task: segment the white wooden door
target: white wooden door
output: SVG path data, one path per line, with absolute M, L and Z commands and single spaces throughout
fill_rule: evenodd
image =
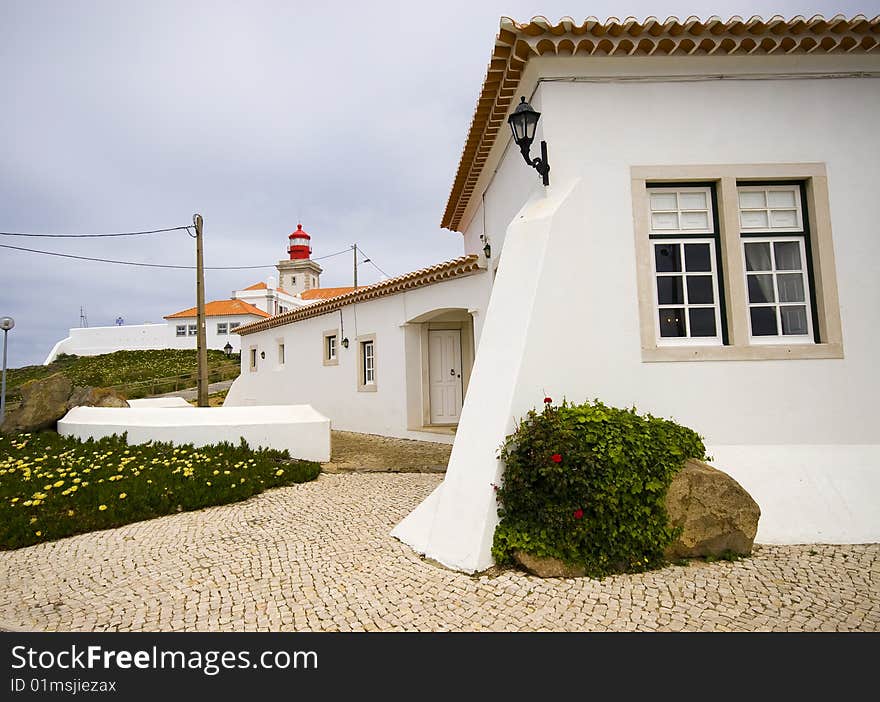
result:
M 457 424 L 460 416 L 463 396 L 462 387 L 462 369 L 461 334 L 460 330 L 429 330 L 430 413 L 432 424 Z

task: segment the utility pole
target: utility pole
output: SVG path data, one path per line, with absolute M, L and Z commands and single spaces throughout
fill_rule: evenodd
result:
M 193 217 L 196 233 L 196 254 L 197 258 L 196 267 L 197 319 L 197 345 L 198 375 L 197 394 L 199 407 L 208 407 L 208 378 L 206 334 L 203 248 L 203 217 L 196 213 Z
M 356 290 L 358 287 L 358 260 L 357 262 L 358 252 L 357 245 L 356 243 L 352 245 L 353 253 L 353 286 Z
M 4 423 L 5 413 L 6 381 L 7 349 L 7 337 L 8 331 L 15 327 L 15 321 L 10 317 L 2 317 L 0 320 L 0 328 L 3 332 L 2 369 L 2 386 L 0 386 L 0 425 Z

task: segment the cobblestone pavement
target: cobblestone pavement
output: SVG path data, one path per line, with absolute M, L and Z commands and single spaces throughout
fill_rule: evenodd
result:
M 416 473 L 323 475 L 315 482 L 273 490 L 240 503 L 170 516 L 0 554 L 0 620 L 10 627 L 64 630 L 880 630 L 880 545 L 757 547 L 753 557 L 738 562 L 694 563 L 639 575 L 610 577 L 604 580 L 542 580 L 509 569 L 493 576 L 472 577 L 435 567 L 389 536 L 389 530 L 440 482 L 440 476 Z

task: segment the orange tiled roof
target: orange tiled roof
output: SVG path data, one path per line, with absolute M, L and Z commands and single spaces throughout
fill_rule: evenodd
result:
M 261 282 L 242 289 L 246 291 L 267 289 L 267 285 L 265 282 Z M 294 295 L 288 292 L 284 289 L 280 287 L 276 287 L 275 290 L 289 296 L 294 297 Z
M 205 303 L 205 313 L 207 317 L 218 316 L 245 315 L 255 315 L 264 318 L 270 317 L 269 314 L 249 303 L 242 300 L 234 299 L 212 301 Z M 196 307 L 193 307 L 164 317 L 167 319 L 178 318 L 194 318 L 198 315 Z
M 324 300 L 351 292 L 356 289 L 352 287 L 329 287 L 327 288 L 315 288 L 302 292 L 300 296 L 302 300 Z
M 540 15 L 524 25 L 502 16 L 499 30 L 441 223 L 442 227 L 457 230 L 500 131 L 506 138 L 509 134 L 506 119 L 517 98 L 521 79 L 530 58 L 541 56 L 645 56 L 770 55 L 872 53 L 880 52 L 880 15 L 870 19 L 860 14 L 849 18 L 839 14 L 827 19 L 817 14 L 809 19 L 799 16 L 788 19 L 777 15 L 767 20 L 754 16 L 747 20 L 735 16 L 725 21 L 715 15 L 704 21 L 692 16 L 683 21 L 673 16 L 662 22 L 653 16 L 641 21 L 631 17 L 622 20 L 612 17 L 603 22 L 592 16 L 580 24 L 566 16 L 555 25 Z
M 357 288 L 340 295 L 299 307 L 268 319 L 258 321 L 242 326 L 233 331 L 243 335 L 257 332 L 333 312 L 349 304 L 368 301 L 378 298 L 441 282 L 458 277 L 473 274 L 482 270 L 478 264 L 478 255 L 471 254 L 402 275 L 371 285 Z

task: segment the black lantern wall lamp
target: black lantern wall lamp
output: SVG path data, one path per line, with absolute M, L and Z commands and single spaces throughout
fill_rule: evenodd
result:
M 508 118 L 515 143 L 519 146 L 522 154 L 527 164 L 535 168 L 542 177 L 543 186 L 549 185 L 549 173 L 550 169 L 547 152 L 547 145 L 545 141 L 541 141 L 541 157 L 532 159 L 530 155 L 530 148 L 535 136 L 536 127 L 541 114 L 533 109 L 523 96 L 520 103 Z

